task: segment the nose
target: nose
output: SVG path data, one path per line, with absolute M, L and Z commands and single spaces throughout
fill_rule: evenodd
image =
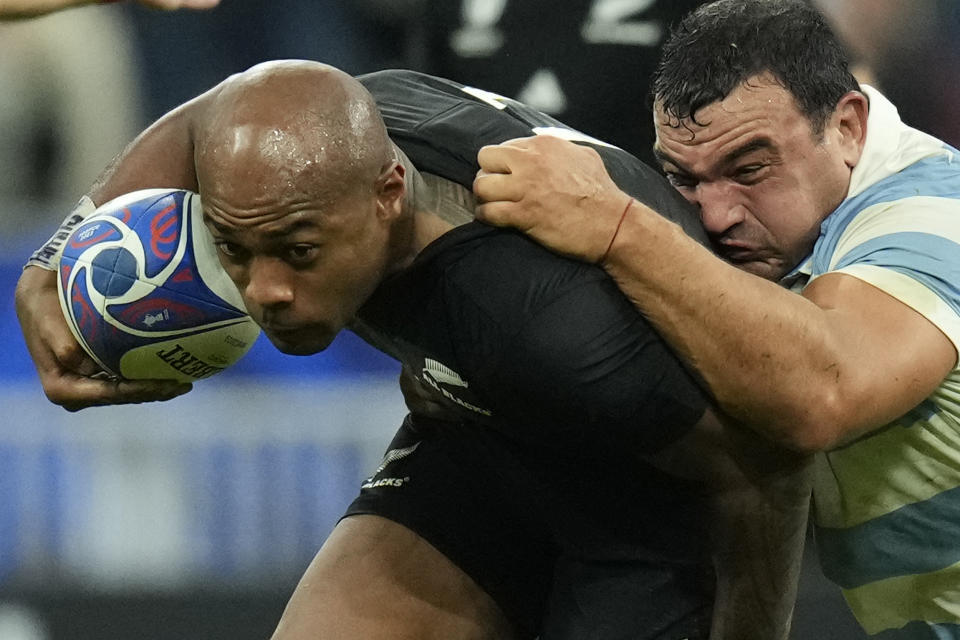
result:
M 745 220 L 747 210 L 737 196 L 735 187 L 729 184 L 701 182 L 697 186 L 691 199 L 700 209 L 701 223 L 708 234 L 716 236 L 722 235 Z
M 247 272 L 247 281 L 243 290 L 246 301 L 262 308 L 268 308 L 287 305 L 294 301 L 294 287 L 290 272 L 291 268 L 278 258 L 267 256 L 258 256 L 251 259 Z

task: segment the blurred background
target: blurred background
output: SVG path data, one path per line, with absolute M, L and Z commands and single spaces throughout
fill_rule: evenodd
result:
M 23 344 L 11 301 L 22 263 L 45 239 L 121 147 L 152 120 L 236 71 L 270 58 L 320 59 L 354 74 L 389 67 L 416 68 L 517 98 L 648 159 L 651 135 L 647 82 L 668 26 L 699 2 L 666 0 L 224 0 L 212 11 L 157 12 L 132 3 L 82 7 L 27 21 L 0 23 L 0 298 L 0 378 L 0 640 L 268 638 L 299 576 L 377 461 L 405 412 L 396 384 L 399 365 L 345 334 L 324 354 L 308 358 L 283 357 L 262 340 L 240 364 L 168 404 L 92 409 L 72 414 L 46 402 Z M 907 122 L 960 146 L 960 4 L 954 0 L 817 0 L 848 44 L 862 74 L 892 97 Z M 853 640 L 864 637 L 808 552 L 795 624 L 795 640 Z

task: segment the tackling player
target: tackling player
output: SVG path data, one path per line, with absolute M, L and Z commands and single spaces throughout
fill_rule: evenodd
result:
M 755 464 L 773 453 L 757 441 L 739 442 L 709 409 L 709 397 L 600 269 L 554 256 L 520 235 L 469 222 L 475 202 L 468 190 L 480 146 L 537 131 L 587 141 L 584 136 L 512 101 L 412 72 L 385 72 L 355 79 L 318 63 L 286 62 L 262 65 L 231 78 L 161 119 L 134 142 L 91 195 L 97 203 L 138 188 L 160 185 L 198 190 L 223 263 L 255 320 L 281 352 L 304 355 L 322 351 L 344 327 L 400 360 L 430 398 L 453 417 L 442 421 L 416 414 L 404 420 L 386 455 L 308 569 L 277 628 L 276 638 L 552 638 L 679 639 L 718 638 L 786 638 L 807 503 L 805 486 L 776 464 L 777 473 Z M 627 153 L 592 140 L 623 188 L 696 233 L 696 218 L 670 187 Z M 45 308 L 48 272 L 27 269 L 18 289 L 18 309 L 33 356 L 50 352 L 48 336 L 67 329 L 33 314 Z M 80 406 L 83 393 L 62 388 L 55 398 Z M 124 392 L 102 389 L 93 401 L 125 400 Z M 150 398 L 144 382 L 134 399 Z

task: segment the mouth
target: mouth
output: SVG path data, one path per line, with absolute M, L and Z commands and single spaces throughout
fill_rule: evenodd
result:
M 265 323 L 260 326 L 269 340 L 282 352 L 293 355 L 307 355 L 319 352 L 327 348 L 332 341 L 334 336 L 328 331 L 322 327 L 313 325 L 288 325 L 272 323 Z
M 286 342 L 298 342 L 311 335 L 317 333 L 308 327 L 294 325 L 264 324 L 260 326 L 266 334 Z
M 741 263 L 755 261 L 757 258 L 757 254 L 754 250 L 726 247 L 718 247 L 717 252 L 728 261 L 734 263 Z
M 739 264 L 758 261 L 759 258 L 756 252 L 748 250 L 724 250 L 722 252 L 722 256 L 730 262 Z
M 739 264 L 758 261 L 763 259 L 762 253 L 757 246 L 737 241 L 727 240 L 714 240 L 714 247 L 716 252 L 730 262 Z

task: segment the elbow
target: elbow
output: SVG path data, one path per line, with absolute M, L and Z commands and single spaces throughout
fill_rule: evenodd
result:
M 844 440 L 844 434 L 848 433 L 854 428 L 848 424 L 851 413 L 839 392 L 828 390 L 807 398 L 803 406 L 784 412 L 778 421 L 775 437 L 779 444 L 798 453 L 808 455 L 830 450 Z
M 834 441 L 819 425 L 800 423 L 791 423 L 777 438 L 779 444 L 799 454 L 810 455 L 828 450 L 833 447 Z

